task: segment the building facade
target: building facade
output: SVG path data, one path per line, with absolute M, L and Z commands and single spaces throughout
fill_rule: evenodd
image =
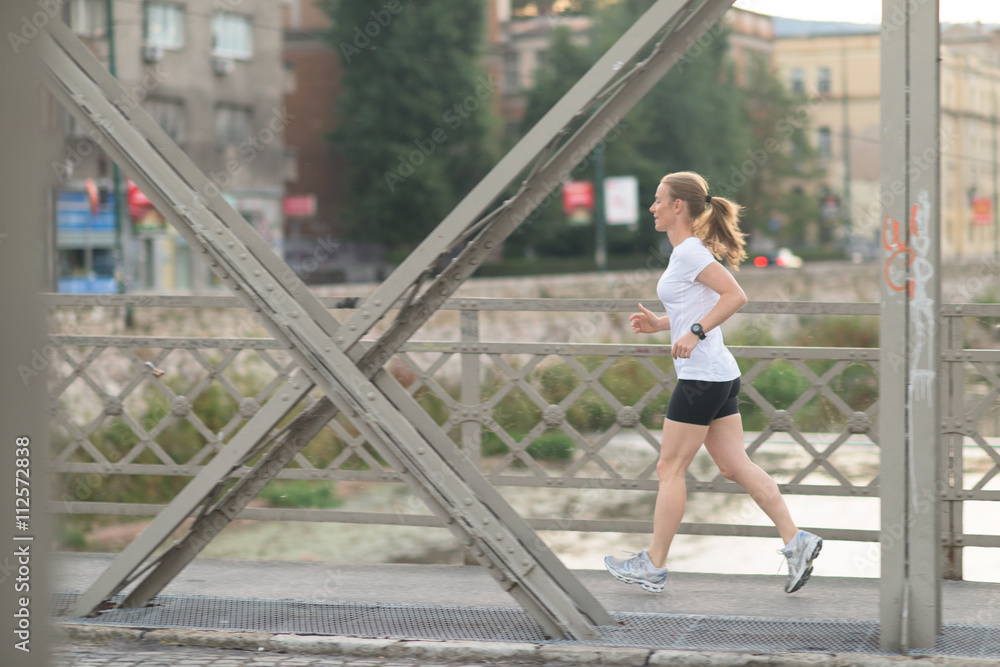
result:
M 308 282 L 360 282 L 380 280 L 392 269 L 385 262 L 383 249 L 378 245 L 345 241 L 342 216 L 347 204 L 346 160 L 329 137 L 338 127 L 338 101 L 341 91 L 344 57 L 356 46 L 331 44 L 328 36 L 332 23 L 322 0 L 284 0 L 282 4 L 283 58 L 288 85 L 285 100 L 289 114 L 295 119 L 285 134 L 286 145 L 295 154 L 296 174 L 286 183 L 285 228 L 285 259 L 296 273 Z M 505 8 L 509 15 L 509 0 L 486 0 L 487 18 L 485 28 L 485 66 L 493 79 L 500 75 L 501 61 L 498 47 Z M 499 111 L 498 95 L 493 102 Z
M 792 91 L 803 94 L 815 143 L 827 172 L 826 184 L 834 211 L 848 223 L 858 248 L 870 256 L 880 241 L 881 215 L 879 172 L 880 118 L 880 39 L 877 32 L 865 34 L 828 35 L 777 39 L 774 54 L 775 69 Z M 978 28 L 956 26 L 942 33 L 940 69 L 941 251 L 943 258 L 961 259 L 998 254 L 997 189 L 997 96 L 1000 91 L 1000 40 L 997 35 Z
M 499 23 L 499 33 L 496 43 L 502 64 L 502 102 L 499 110 L 508 126 L 508 134 L 514 136 L 526 112 L 526 92 L 534 86 L 536 71 L 546 65 L 549 45 L 554 30 L 561 28 L 569 30 L 571 43 L 580 47 L 592 48 L 593 32 L 593 20 L 590 16 L 553 14 L 515 16 L 510 12 L 511 0 L 496 0 L 496 9 L 490 13 Z M 756 66 L 770 66 L 775 37 L 772 17 L 734 7 L 726 12 L 723 19 L 729 31 L 729 46 L 737 85 L 747 85 L 749 68 Z
M 282 35 L 279 3 L 266 0 L 187 0 L 184 4 L 151 0 L 145 2 L 113 1 L 113 29 L 110 33 L 105 0 L 71 0 L 65 4 L 66 22 L 117 76 L 128 92 L 125 103 L 143 107 L 208 177 L 216 189 L 252 224 L 280 257 L 282 251 L 284 182 L 295 166 L 285 150 L 283 136 L 292 119 L 282 103 L 286 83 L 281 55 Z M 113 165 L 100 149 L 100 137 L 91 137 L 67 112 L 61 111 L 64 119 L 65 157 L 52 167 L 57 177 L 56 245 L 58 258 L 53 278 L 56 287 L 65 291 L 109 291 L 113 275 L 117 270 L 130 290 L 168 291 L 206 288 L 214 285 L 214 278 L 201 260 L 123 174 L 116 193 Z M 115 267 L 114 255 L 124 256 L 124 267 Z M 110 62 L 112 36 L 115 62 Z
M 558 28 L 569 30 L 571 43 L 585 48 L 592 40 L 592 19 L 587 16 L 563 16 L 556 14 L 525 17 L 512 17 L 509 12 L 509 0 L 500 0 L 508 10 L 500 13 L 501 22 L 498 47 L 502 55 L 503 69 L 500 78 L 503 92 L 500 105 L 500 113 L 506 124 L 508 136 L 517 136 L 519 126 L 524 117 L 527 106 L 526 94 L 534 85 L 536 71 L 545 66 L 552 33 Z
M 287 184 L 286 235 L 288 256 L 292 266 L 309 256 L 317 239 L 331 238 L 339 239 L 342 234 L 341 213 L 345 203 L 345 163 L 329 140 L 329 136 L 336 128 L 342 75 L 340 54 L 329 42 L 327 35 L 331 25 L 330 19 L 317 0 L 288 0 L 283 10 L 282 22 L 284 29 L 283 61 L 290 84 L 286 92 L 285 103 L 296 120 L 288 129 L 285 139 L 289 149 L 295 152 L 298 172 Z

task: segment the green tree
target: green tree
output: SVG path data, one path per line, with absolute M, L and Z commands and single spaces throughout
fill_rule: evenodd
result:
M 639 178 L 642 209 L 651 201 L 660 178 L 671 171 L 694 170 L 705 176 L 711 184 L 722 181 L 737 155 L 741 155 L 751 145 L 743 92 L 732 83 L 732 65 L 727 56 L 728 44 L 726 28 L 715 26 L 707 45 L 700 45 L 679 63 L 619 122 L 620 132 L 605 144 L 605 172 L 608 176 L 633 175 Z M 611 46 L 651 5 L 651 0 L 626 0 L 608 5 L 597 13 L 597 47 L 571 44 L 566 31 L 554 30 L 545 68 L 537 73 L 535 87 L 528 94 L 528 104 L 522 129 L 526 131 L 584 74 L 596 55 Z M 573 249 L 589 236 L 577 228 L 570 227 L 561 220 L 562 210 L 553 203 L 536 213 L 535 229 L 525 229 L 522 238 L 535 241 L 540 254 L 551 248 Z M 637 231 L 612 226 L 608 231 L 609 249 L 617 253 L 642 252 L 657 248 L 661 240 L 648 219 L 641 218 Z M 594 173 L 590 159 L 572 173 L 574 178 L 592 179 Z
M 744 226 L 748 231 L 773 237 L 782 245 L 801 245 L 807 240 L 807 227 L 820 224 L 819 196 L 816 189 L 822 176 L 818 155 L 808 139 L 812 110 L 811 101 L 800 95 L 792 95 L 762 60 L 754 60 L 747 69 L 746 106 L 752 145 L 731 168 L 727 183 L 745 207 Z M 772 218 L 781 224 L 777 230 L 768 227 Z
M 418 3 L 395 0 L 325 0 L 324 6 L 334 21 L 329 40 L 340 54 L 343 73 L 339 104 L 338 129 L 330 139 L 341 148 L 347 164 L 350 201 L 345 214 L 345 226 L 351 238 L 384 242 L 396 258 L 414 248 L 496 162 L 500 127 L 491 108 L 497 84 L 486 75 L 481 56 L 484 36 L 484 4 L 459 0 L 428 0 Z
M 751 62 L 744 87 L 736 85 L 734 64 L 729 54 L 729 29 L 722 23 L 712 26 L 658 84 L 621 120 L 618 133 L 605 150 L 605 172 L 608 176 L 633 175 L 639 178 L 642 207 L 651 201 L 660 177 L 676 170 L 694 170 L 707 178 L 711 194 L 730 197 L 746 208 L 742 223 L 748 233 L 770 235 L 769 222 L 775 218 L 781 223 L 777 238 L 783 244 L 796 245 L 811 237 L 807 230 L 819 220 L 818 199 L 813 193 L 821 176 L 818 159 L 807 138 L 812 107 L 809 100 L 791 95 L 763 62 Z M 568 31 L 554 30 L 545 67 L 536 74 L 536 85 L 527 94 L 528 105 L 521 133 L 528 130 L 582 76 L 598 52 L 603 53 L 650 7 L 652 0 L 621 0 L 601 5 L 596 15 L 597 47 L 571 43 Z M 553 201 L 519 232 L 520 244 L 511 248 L 518 253 L 530 245 L 541 254 L 570 254 L 579 249 L 589 252 L 588 235 L 566 224 L 560 207 Z M 608 248 L 613 253 L 642 253 L 658 247 L 663 237 L 642 217 L 637 230 L 614 226 L 608 229 Z M 574 178 L 593 179 L 591 159 L 572 173 Z
M 553 31 L 547 51 L 546 66 L 535 72 L 534 85 L 526 94 L 526 111 L 520 127 L 522 137 L 586 72 L 593 62 L 589 49 L 572 43 L 572 34 L 566 27 L 558 27 Z M 522 224 L 505 245 L 505 253 L 514 256 L 542 254 L 547 256 L 580 255 L 587 253 L 592 246 L 591 237 L 580 228 L 571 226 L 566 219 L 561 206 L 561 191 L 555 191 L 547 204 L 539 207 L 529 219 Z M 587 162 L 574 170 L 574 178 L 586 179 Z

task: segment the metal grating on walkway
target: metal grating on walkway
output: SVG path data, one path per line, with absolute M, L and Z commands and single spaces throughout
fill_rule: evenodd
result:
M 135 609 L 111 609 L 94 618 L 59 618 L 73 623 L 150 628 L 176 628 L 384 638 L 487 641 L 703 650 L 768 652 L 800 652 L 886 654 L 880 648 L 877 621 L 851 621 L 676 615 L 621 612 L 612 614 L 621 626 L 600 626 L 601 641 L 550 640 L 526 611 L 518 608 L 484 607 L 456 607 L 425 605 L 160 595 L 155 598 L 153 606 Z M 1000 658 L 1000 627 L 968 624 L 945 624 L 934 650 L 909 652 L 913 655 Z M 69 611 L 80 593 L 60 593 L 53 599 L 54 616 L 62 616 Z

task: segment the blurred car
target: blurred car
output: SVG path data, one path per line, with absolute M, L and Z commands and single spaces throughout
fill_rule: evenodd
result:
M 761 268 L 770 267 L 799 268 L 804 264 L 802 258 L 794 254 L 787 248 L 782 248 L 774 252 L 767 252 L 754 255 L 753 260 L 753 266 Z

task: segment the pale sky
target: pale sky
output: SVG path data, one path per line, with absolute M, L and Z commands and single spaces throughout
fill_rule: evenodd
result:
M 825 0 L 737 0 L 735 6 L 748 10 L 770 15 L 809 20 L 846 21 L 860 23 L 880 23 L 882 0 L 839 0 L 832 2 Z M 1000 0 L 940 0 L 940 21 L 953 23 L 981 21 L 985 23 L 1000 23 Z

